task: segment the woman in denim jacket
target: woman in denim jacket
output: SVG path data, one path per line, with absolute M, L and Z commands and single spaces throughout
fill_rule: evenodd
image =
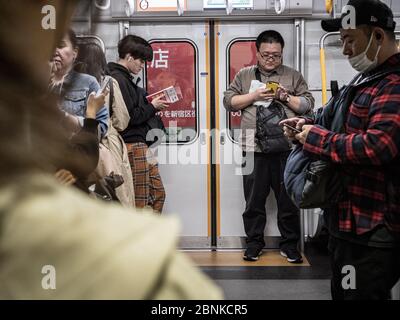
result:
M 82 128 L 87 106 L 87 99 L 90 93 L 99 91 L 100 87 L 96 79 L 90 75 L 78 73 L 73 70 L 73 65 L 78 53 L 78 47 L 76 34 L 70 29 L 57 48 L 53 57 L 52 63 L 52 68 L 51 91 L 58 94 L 62 97 L 60 104 L 61 109 L 67 113 L 77 117 Z M 105 135 L 108 129 L 108 120 L 109 116 L 107 108 L 105 106 L 96 113 L 96 119 L 99 123 L 101 138 Z

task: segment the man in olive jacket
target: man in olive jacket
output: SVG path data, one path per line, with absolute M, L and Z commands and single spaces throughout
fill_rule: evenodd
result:
M 302 75 L 293 69 L 282 64 L 284 40 L 278 32 L 273 30 L 261 32 L 256 41 L 258 64 L 240 70 L 224 95 L 224 106 L 229 111 L 241 111 L 241 129 L 239 143 L 247 158 L 254 156 L 254 168 L 251 174 L 243 174 L 243 183 L 246 208 L 243 214 L 244 227 L 247 237 L 247 247 L 243 259 L 256 262 L 264 246 L 264 231 L 266 223 L 266 214 L 265 205 L 271 186 L 274 191 L 278 209 L 278 225 L 282 238 L 280 245 L 281 253 L 290 262 L 295 263 L 302 262 L 302 258 L 297 248 L 300 237 L 299 211 L 288 196 L 283 183 L 283 174 L 287 157 L 290 151 L 290 144 L 283 136 L 282 130 L 277 124 L 275 129 L 282 133 L 283 141 L 279 140 L 275 145 L 279 147 L 279 151 L 267 153 L 260 148 L 260 141 L 256 139 L 257 104 L 273 99 L 277 103 L 281 105 L 288 118 L 310 112 L 314 106 L 314 100 Z M 256 79 L 264 83 L 271 81 L 278 82 L 280 86 L 274 95 L 267 92 L 266 87 L 250 92 L 250 88 Z M 267 140 L 274 137 L 268 136 Z

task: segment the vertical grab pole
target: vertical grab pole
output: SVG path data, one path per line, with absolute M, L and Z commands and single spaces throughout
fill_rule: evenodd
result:
M 300 209 L 300 249 L 301 253 L 304 253 L 305 245 L 305 211 L 304 209 Z
M 301 34 L 300 38 L 301 44 L 300 49 L 301 47 L 301 58 L 300 63 L 301 67 L 300 69 L 301 73 L 305 78 L 305 64 L 306 48 L 305 41 L 306 43 L 305 26 L 305 19 L 301 19 Z
M 217 181 L 216 158 L 215 149 L 217 136 L 215 131 L 217 118 L 216 120 L 216 95 L 215 90 L 216 86 L 215 82 L 216 80 L 215 67 L 216 63 L 215 48 L 216 45 L 215 40 L 215 21 L 211 20 L 209 23 L 209 41 L 210 45 L 209 49 L 210 63 L 210 75 L 209 73 L 210 81 L 210 108 L 211 106 L 210 112 L 211 120 L 210 118 L 211 141 L 210 145 L 211 173 L 211 247 L 214 252 L 217 248 L 217 191 Z
M 327 102 L 327 87 L 326 70 L 325 51 L 325 50 L 322 46 L 320 49 L 320 60 L 321 74 L 322 92 L 322 102 L 324 106 Z
M 303 42 L 304 40 L 302 36 L 304 31 L 303 27 L 302 20 L 298 19 L 296 19 L 294 23 L 296 38 L 296 47 L 295 66 L 296 70 L 300 72 L 303 68 L 302 57 L 304 57 L 303 50 L 302 52 L 303 46 Z M 305 243 L 305 222 L 306 224 L 305 210 L 301 209 L 300 210 L 300 249 L 301 253 L 304 253 Z
M 295 66 L 296 70 L 300 72 L 301 68 L 301 53 L 302 55 L 301 48 L 301 38 L 300 40 L 301 34 L 301 29 L 300 31 L 301 25 L 301 20 L 297 19 L 295 21 L 295 25 L 296 43 L 296 49 Z
M 320 42 L 320 67 L 321 71 L 322 91 L 322 102 L 324 106 L 328 101 L 327 96 L 327 87 L 326 66 L 325 45 L 325 40 L 330 36 L 336 35 L 340 35 L 340 33 L 338 32 L 330 32 L 321 37 Z

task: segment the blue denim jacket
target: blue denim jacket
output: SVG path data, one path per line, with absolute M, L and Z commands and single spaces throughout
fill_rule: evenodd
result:
M 63 88 L 64 92 L 62 101 L 60 102 L 62 110 L 68 113 L 79 117 L 81 125 L 83 125 L 83 120 L 85 117 L 88 97 L 91 92 L 99 92 L 100 86 L 95 78 L 89 75 L 71 71 L 66 77 L 63 84 Z M 107 133 L 108 127 L 109 115 L 107 107 L 105 106 L 96 113 L 96 119 L 99 123 L 101 136 L 102 138 Z

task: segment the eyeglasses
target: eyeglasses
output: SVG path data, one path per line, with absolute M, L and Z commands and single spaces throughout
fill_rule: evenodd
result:
M 278 53 L 270 54 L 266 53 L 268 54 L 261 54 L 260 52 L 260 56 L 265 60 L 271 59 L 276 60 L 277 60 L 281 59 L 282 55 Z

